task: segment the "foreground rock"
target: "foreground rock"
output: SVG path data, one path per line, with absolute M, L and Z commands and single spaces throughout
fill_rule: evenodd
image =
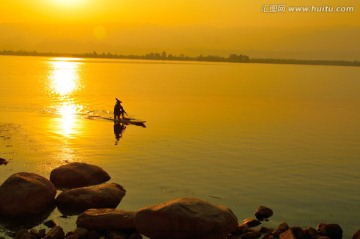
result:
M 63 239 L 65 238 L 65 234 L 63 228 L 59 226 L 57 226 L 53 227 L 45 236 L 44 239 Z
M 343 231 L 341 227 L 337 224 L 319 224 L 318 228 L 319 228 L 320 233 L 325 236 L 329 237 L 332 239 L 342 239 Z
M 279 237 L 281 239 L 307 239 L 305 231 L 302 228 L 298 227 L 290 227 L 289 229 L 284 232 L 281 233 Z
M 52 222 L 50 231 L 47 234 L 44 228 L 40 230 L 32 229 L 30 231 L 23 229 L 12 235 L 16 239 L 98 239 L 102 238 L 115 239 L 142 239 L 142 232 L 147 238 L 160 239 L 253 239 L 342 239 L 343 232 L 341 228 L 338 224 L 318 224 L 317 229 L 313 227 L 307 227 L 303 228 L 295 226 L 290 227 L 286 222 L 280 223 L 276 229 L 265 226 L 256 219 L 250 218 L 244 220 L 241 224 L 237 226 L 237 219 L 229 209 L 221 206 L 216 206 L 199 199 L 189 198 L 181 198 L 158 205 L 141 209 L 137 212 L 133 212 L 114 209 L 90 209 L 79 215 L 76 222 L 77 226 L 75 230 L 65 233 L 61 227 Z M 353 234 L 352 239 L 360 239 L 360 229 Z
M 56 188 L 49 180 L 37 174 L 21 172 L 10 176 L 0 187 L 0 215 L 7 217 L 14 218 L 26 216 L 36 216 L 50 209 L 54 204 L 54 200 L 56 193 Z
M 102 231 L 109 230 L 135 230 L 135 222 L 134 220 L 135 216 L 135 212 L 113 209 L 89 209 L 83 213 L 78 216 L 76 223 L 78 227 L 85 228 L 91 230 L 98 230 Z
M 360 229 L 354 233 L 352 237 L 352 239 L 360 239 Z
M 99 184 L 108 181 L 111 177 L 104 170 L 97 166 L 84 163 L 74 162 L 75 163 L 70 163 L 59 167 L 53 170 L 50 175 L 50 180 L 57 188 L 62 189 L 69 189 L 87 186 Z
M 26 229 L 22 229 L 18 231 L 17 231 L 15 235 L 14 239 L 31 239 L 31 235 L 29 231 Z
M 222 206 L 216 206 L 200 199 L 192 198 L 180 198 L 161 204 L 141 209 L 136 213 L 135 220 L 136 229 L 142 234 L 150 238 L 163 239 L 186 239 L 190 238 L 205 239 L 221 239 L 226 238 L 228 234 L 236 229 L 238 225 L 237 219 L 230 209 Z
M 250 228 L 253 227 L 255 227 L 261 224 L 261 222 L 259 220 L 251 218 L 246 218 L 248 219 L 244 219 L 241 225 L 238 226 L 243 227 L 245 225 Z
M 103 184 L 92 186 L 80 188 L 71 189 L 63 191 L 56 199 L 56 204 L 59 209 L 65 214 L 74 214 L 79 213 L 91 208 L 116 208 L 126 194 L 126 190 L 120 185 L 115 183 L 111 183 L 107 184 Z
M 269 228 L 262 227 L 256 230 L 249 227 L 245 227 L 241 224 L 238 228 L 233 234 L 236 237 L 231 237 L 231 239 L 256 239 L 261 237 L 264 239 L 272 239 L 276 238 L 283 239 L 342 239 L 343 232 L 341 228 L 338 224 L 319 224 L 317 229 L 310 227 L 303 228 L 295 226 L 289 227 L 286 222 L 282 222 L 276 230 Z M 358 239 L 357 237 L 352 239 Z
M 110 239 L 143 239 L 143 238 L 139 233 L 130 231 L 109 231 L 108 233 L 107 231 L 105 238 Z

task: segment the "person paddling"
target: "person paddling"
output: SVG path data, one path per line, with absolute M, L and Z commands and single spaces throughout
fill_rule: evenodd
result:
M 114 107 L 114 121 L 119 120 L 120 120 L 120 115 L 123 119 L 124 118 L 124 114 L 126 114 L 126 113 L 122 105 L 121 104 L 122 102 L 118 99 L 116 97 L 116 103 Z

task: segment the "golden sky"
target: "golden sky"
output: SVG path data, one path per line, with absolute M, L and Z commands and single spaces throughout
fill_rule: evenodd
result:
M 218 52 L 224 54 L 233 50 L 242 49 L 249 52 L 262 51 L 280 51 L 285 52 L 300 46 L 303 39 L 305 45 L 299 50 L 304 51 L 311 48 L 312 42 L 308 40 L 314 38 L 316 45 L 321 45 L 320 41 L 337 36 L 344 32 L 343 38 L 359 37 L 360 20 L 360 1 L 356 0 L 225 0 L 73 0 L 1 0 L 0 17 L 0 41 L 4 46 L 11 47 L 16 43 L 8 40 L 21 37 L 26 46 L 36 46 L 36 41 L 42 40 L 46 42 L 60 37 L 79 42 L 88 41 L 94 41 L 105 50 L 130 52 L 146 48 L 150 50 L 165 49 L 177 51 L 184 49 L 184 53 L 190 52 L 190 47 L 197 55 L 196 49 L 202 46 L 202 51 L 208 50 L 214 53 Z M 318 50 L 326 51 L 326 47 L 333 48 L 330 44 L 335 44 L 337 52 L 345 51 L 349 52 L 360 51 L 351 38 L 348 44 L 345 39 L 333 39 Z M 289 7 L 320 7 L 322 12 L 290 12 Z M 326 7 L 354 7 L 352 12 L 327 12 Z M 144 46 L 139 39 L 150 38 Z M 13 31 L 9 30 L 9 24 L 15 24 Z M 286 7 L 284 11 L 274 9 L 282 6 Z M 264 47 L 267 42 L 274 47 Z M 182 37 L 184 41 L 175 40 Z M 237 48 L 237 43 L 242 45 Z
M 76 23 L 103 23 L 110 22 L 133 23 L 142 23 L 166 25 L 200 24 L 216 26 L 307 26 L 323 26 L 344 25 L 359 26 L 360 22 L 359 18 L 360 4 L 359 0 L 271 0 L 178 0 L 100 0 L 1 0 L 1 7 L 0 22 L 4 22 L 63 23 L 67 22 Z M 343 6 L 353 6 L 356 12 L 348 13 L 292 13 L 288 12 L 282 13 L 266 13 L 262 11 L 263 7 L 267 5 L 304 6 L 328 6 L 332 7 Z

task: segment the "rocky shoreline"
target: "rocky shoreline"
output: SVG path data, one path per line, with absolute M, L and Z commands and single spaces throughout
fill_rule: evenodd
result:
M 69 163 L 53 170 L 50 175 L 50 180 L 36 174 L 23 172 L 12 175 L 0 185 L 0 220 L 12 223 L 30 219 L 45 224 L 49 229 L 36 230 L 30 227 L 13 232 L 10 236 L 16 239 L 89 239 L 107 238 L 112 239 L 139 239 L 145 237 L 153 239 L 253 239 L 261 238 L 268 239 L 342 239 L 343 235 L 342 228 L 337 224 L 325 224 L 321 223 L 315 227 L 291 227 L 283 221 L 277 228 L 269 228 L 261 225 L 273 215 L 273 211 L 268 207 L 260 206 L 254 214 L 254 218 L 247 218 L 240 222 L 231 210 L 225 206 L 215 205 L 198 198 L 178 198 L 156 205 L 141 208 L 135 211 L 127 211 L 116 209 L 122 199 L 126 194 L 126 190 L 120 185 L 116 183 L 106 183 L 112 178 L 104 170 L 97 166 L 84 163 Z M 43 222 L 44 218 L 47 218 L 56 206 L 64 217 L 71 215 L 77 215 L 76 224 L 77 228 L 73 231 L 65 233 L 63 228 L 52 221 Z M 353 234 L 352 239 L 360 239 L 360 229 Z M 57 195 L 58 190 L 62 191 Z

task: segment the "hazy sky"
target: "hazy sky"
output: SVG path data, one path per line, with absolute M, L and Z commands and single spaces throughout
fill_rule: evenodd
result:
M 63 51 L 110 51 L 120 53 L 136 53 L 163 50 L 176 53 L 195 54 L 227 54 L 233 51 L 240 51 L 257 56 L 304 58 L 323 58 L 360 59 L 360 48 L 357 43 L 360 36 L 360 0 L 196 0 L 38 0 L 1 0 L 0 17 L 0 49 L 27 49 Z M 291 12 L 290 8 L 295 6 L 300 7 L 309 7 L 313 12 Z M 328 12 L 332 9 L 336 11 L 339 7 L 352 7 L 349 12 Z M 341 11 L 349 11 L 344 8 L 340 8 Z

